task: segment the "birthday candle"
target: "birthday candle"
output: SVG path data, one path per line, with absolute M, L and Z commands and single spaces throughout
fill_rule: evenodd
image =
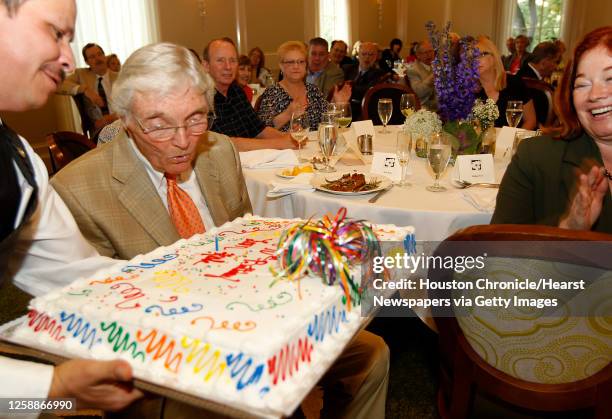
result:
M 218 235 L 215 235 L 215 251 L 218 252 L 219 250 L 219 239 Z

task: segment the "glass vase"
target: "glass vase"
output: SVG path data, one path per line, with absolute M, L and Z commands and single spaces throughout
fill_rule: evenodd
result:
M 423 158 L 427 158 L 428 141 L 427 140 L 424 136 L 417 136 L 419 137 L 415 137 L 414 141 L 415 153 L 417 157 Z

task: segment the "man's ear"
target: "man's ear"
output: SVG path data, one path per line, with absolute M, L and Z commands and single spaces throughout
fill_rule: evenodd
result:
M 204 72 L 209 73 L 209 65 L 208 61 L 204 60 L 203 59 L 201 66 L 202 64 L 202 67 L 204 71 Z

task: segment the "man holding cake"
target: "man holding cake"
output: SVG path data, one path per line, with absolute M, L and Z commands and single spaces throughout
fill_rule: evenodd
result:
M 100 257 L 92 246 L 81 236 L 71 215 L 60 198 L 49 185 L 45 166 L 26 141 L 0 122 L 0 234 L 0 278 L 9 277 L 23 289 L 37 296 L 66 284 L 80 276 L 92 275 L 96 270 L 114 265 L 111 259 Z M 66 73 L 74 69 L 74 62 L 69 43 L 73 35 L 76 10 L 74 0 L 0 0 L 0 108 L 0 112 L 21 112 L 41 107 L 58 87 Z M 109 410 L 121 409 L 143 394 L 130 386 L 132 374 L 129 364 L 123 361 L 99 361 L 73 360 L 54 367 L 0 357 L 0 397 L 75 397 L 80 407 L 93 407 Z
M 97 148 L 71 163 L 55 176 L 52 183 L 73 213 L 82 232 L 102 255 L 127 259 L 150 252 L 155 249 L 212 229 L 252 211 L 236 149 L 228 137 L 208 131 L 210 95 L 215 87 L 188 49 L 167 43 L 144 46 L 132 54 L 125 63 L 113 89 L 112 102 L 125 127 L 125 133 L 107 145 Z M 324 389 L 323 415 L 331 417 L 384 417 L 389 361 L 388 348 L 381 338 L 363 330 L 354 338 L 320 382 Z M 190 407 L 168 403 L 165 414 L 190 416 Z

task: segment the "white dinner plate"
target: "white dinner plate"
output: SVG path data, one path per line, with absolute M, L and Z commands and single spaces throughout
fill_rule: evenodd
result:
M 387 188 L 391 186 L 392 182 L 390 179 L 385 176 L 377 174 L 365 174 L 366 182 L 377 180 L 381 181 L 378 187 L 367 191 L 349 192 L 337 191 L 326 188 L 322 186 L 327 183 L 326 179 L 331 181 L 341 178 L 345 173 L 332 173 L 328 174 L 317 174 L 312 178 L 311 183 L 315 189 L 333 194 L 342 195 L 361 195 L 370 194 Z

